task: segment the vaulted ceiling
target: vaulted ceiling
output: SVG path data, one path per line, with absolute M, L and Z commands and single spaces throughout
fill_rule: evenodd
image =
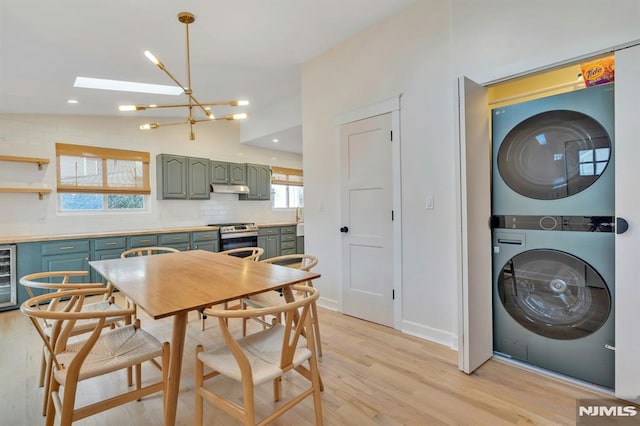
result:
M 185 26 L 177 21 L 177 14 L 185 10 L 194 13 L 196 20 L 190 27 L 192 90 L 201 102 L 237 99 L 250 99 L 249 114 L 257 114 L 284 99 L 300 95 L 300 64 L 416 1 L 414 0 L 246 0 L 238 1 L 120 0 L 98 1 L 76 0 L 5 0 L 0 3 L 0 113 L 116 115 L 127 114 L 116 110 L 119 104 L 181 103 L 187 98 L 79 88 L 72 87 L 77 76 L 171 85 L 170 79 L 143 56 L 145 50 L 151 50 L 178 79 L 186 85 Z M 146 116 L 185 116 L 184 111 L 172 109 L 161 113 L 137 112 L 143 122 Z M 68 99 L 78 99 L 78 104 L 67 104 Z

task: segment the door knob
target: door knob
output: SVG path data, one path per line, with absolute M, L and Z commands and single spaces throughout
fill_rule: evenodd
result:
M 616 232 L 617 234 L 621 234 L 625 232 L 629 229 L 629 225 L 627 221 L 623 218 L 620 217 L 616 218 Z
M 345 233 L 347 233 L 349 230 L 350 229 L 346 226 L 344 226 L 340 228 L 340 232 Z

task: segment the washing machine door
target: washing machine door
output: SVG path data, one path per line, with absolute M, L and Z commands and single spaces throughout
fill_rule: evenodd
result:
M 565 198 L 585 190 L 601 176 L 609 162 L 612 144 L 608 134 L 601 124 L 591 117 L 580 112 L 565 110 L 554 110 L 535 115 L 519 123 L 507 134 L 499 147 L 497 161 L 499 174 L 507 185 L 513 190 L 522 195 L 532 199 L 545 200 Z
M 577 257 L 560 251 L 544 249 L 537 249 L 520 253 L 509 260 L 500 272 L 497 285 L 499 296 L 503 306 L 513 319 L 532 332 L 545 337 L 565 340 L 582 338 L 598 330 L 606 322 L 611 310 L 611 296 L 605 282 L 595 269 Z

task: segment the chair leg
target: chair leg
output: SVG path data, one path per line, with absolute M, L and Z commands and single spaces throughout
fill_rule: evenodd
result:
M 203 346 L 198 344 L 196 348 L 195 371 L 195 380 L 194 384 L 195 394 L 195 404 L 194 411 L 195 419 L 194 424 L 197 426 L 202 426 L 203 422 L 203 397 L 200 392 L 203 385 L 203 363 L 199 359 L 197 355 L 203 351 Z
M 312 324 L 314 328 L 315 339 L 316 341 L 317 353 L 318 357 L 322 357 L 322 349 L 320 333 L 318 316 L 317 311 L 317 307 L 315 301 L 311 305 L 311 314 Z
M 245 417 L 244 424 L 247 426 L 251 426 L 255 425 L 255 412 L 254 395 L 254 391 L 253 384 L 248 383 L 247 381 L 243 380 L 242 383 L 243 389 L 243 393 L 244 413 Z
M 316 426 L 323 426 L 323 416 L 321 402 L 321 396 L 320 394 L 321 390 L 320 377 L 317 364 L 317 360 L 314 354 L 309 358 L 310 372 L 311 370 L 313 389 L 314 389 L 313 393 L 314 409 L 316 421 Z
M 42 414 L 44 417 L 47 413 L 49 396 L 52 391 L 51 388 L 51 384 L 54 379 L 53 378 L 52 360 L 50 355 L 44 355 L 46 361 L 45 364 L 45 371 L 44 375 L 45 379 L 44 386 L 44 390 Z
M 76 395 L 77 387 L 77 381 L 78 377 L 77 376 L 69 380 L 65 383 L 61 407 L 62 405 L 62 409 L 60 415 L 60 426 L 69 426 L 72 424 L 73 418 Z
M 55 417 L 56 413 L 55 412 L 55 405 L 53 402 L 53 394 L 58 392 L 60 387 L 58 382 L 54 381 L 51 385 L 51 391 L 46 398 L 47 403 L 46 416 L 45 426 L 54 426 Z
M 278 402 L 280 400 L 281 384 L 281 377 L 276 377 L 278 378 L 273 379 L 274 393 L 274 402 Z
M 44 347 L 43 348 L 41 360 L 41 365 L 40 369 L 39 382 L 38 386 L 41 387 L 45 386 L 44 385 L 44 381 L 46 372 L 46 351 Z

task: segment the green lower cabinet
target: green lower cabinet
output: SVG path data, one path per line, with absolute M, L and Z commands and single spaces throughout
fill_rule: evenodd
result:
M 89 240 L 65 240 L 63 241 L 46 242 L 41 244 L 41 267 L 40 271 L 89 271 L 90 249 L 90 244 Z M 89 273 L 88 275 L 79 277 L 71 277 L 70 282 L 90 283 L 91 277 Z
M 280 250 L 280 255 L 288 255 L 296 253 L 296 241 L 295 226 L 290 226 L 286 227 L 280 227 L 281 239 Z
M 190 233 L 187 232 L 183 233 L 160 234 L 158 237 L 158 245 L 165 247 L 171 247 L 177 249 L 181 251 L 185 251 L 190 250 Z
M 296 253 L 299 254 L 303 254 L 305 253 L 304 248 L 304 236 L 297 236 L 296 239 Z
M 128 248 L 149 247 L 158 246 L 158 236 L 151 234 L 151 235 L 148 234 L 144 235 L 137 235 L 128 237 Z
M 205 250 L 215 252 L 221 251 L 220 250 L 219 233 L 216 229 L 211 231 L 197 231 L 191 233 L 191 250 Z
M 274 235 L 272 236 L 258 236 L 258 247 L 264 248 L 264 253 L 260 259 L 265 259 L 275 257 L 280 255 L 280 235 Z
M 127 249 L 127 239 L 124 235 L 120 237 L 112 237 L 100 238 L 92 240 L 93 254 L 92 252 L 91 260 L 107 260 L 120 258 L 121 253 Z M 92 268 L 91 272 L 92 282 L 99 282 L 106 283 L 106 280 Z

